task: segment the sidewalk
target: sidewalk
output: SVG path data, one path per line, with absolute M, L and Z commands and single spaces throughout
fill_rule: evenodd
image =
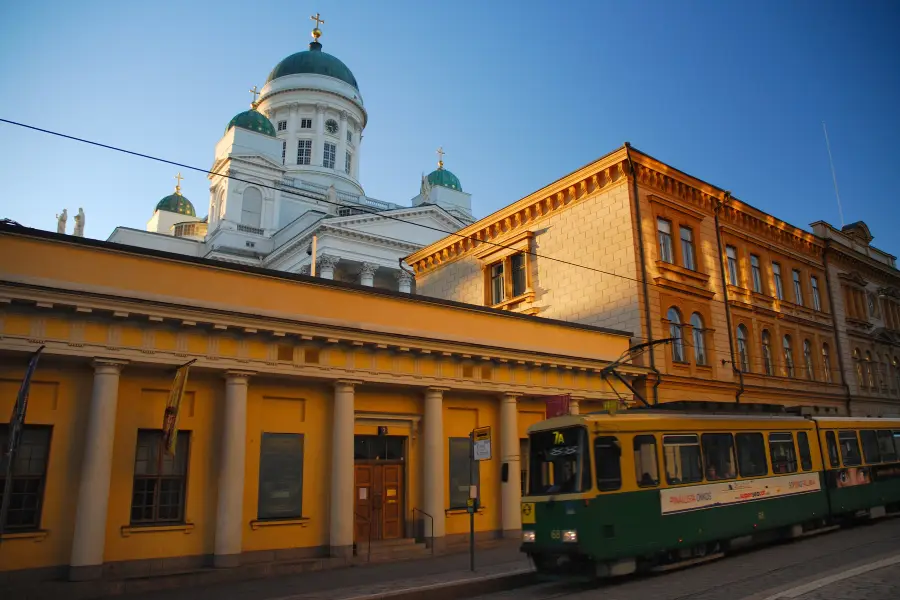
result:
M 351 566 L 240 581 L 225 581 L 203 584 L 189 574 L 127 580 L 108 585 L 99 593 L 99 588 L 64 582 L 48 582 L 29 590 L 25 594 L 15 593 L 16 600 L 84 600 L 101 597 L 129 600 L 334 600 L 393 597 L 398 598 L 427 597 L 431 600 L 463 596 L 462 586 L 488 592 L 509 589 L 529 582 L 531 567 L 526 558 L 519 550 L 519 540 L 493 541 L 488 548 L 476 549 L 476 572 L 469 571 L 469 552 L 455 552 L 422 559 Z M 146 591 L 150 584 L 156 591 Z

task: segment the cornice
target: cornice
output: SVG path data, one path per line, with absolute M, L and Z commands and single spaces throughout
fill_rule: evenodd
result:
M 889 281 L 895 286 L 900 286 L 900 271 L 889 266 L 841 245 L 831 240 L 825 240 L 825 251 L 829 257 L 836 259 L 836 262 L 843 265 L 848 265 L 852 268 L 864 271 L 868 275 L 874 278 Z
M 262 261 L 262 265 L 270 265 L 282 260 L 289 258 L 300 248 L 305 250 L 306 246 L 311 243 L 313 235 L 320 235 L 327 233 L 339 238 L 369 242 L 407 252 L 420 248 L 417 244 L 337 226 L 319 221 L 299 235 L 272 252 Z
M 277 96 L 288 93 L 297 92 L 313 92 L 320 93 L 336 97 L 355 106 L 361 111 L 363 118 L 362 126 L 364 129 L 367 124 L 368 116 L 366 109 L 361 103 L 336 92 L 316 88 L 306 87 L 293 87 L 268 93 L 266 96 L 258 98 L 260 105 L 265 101 Z M 308 103 L 311 105 L 315 105 L 318 113 L 320 101 L 315 103 Z M 328 107 L 336 111 L 337 109 L 333 107 Z

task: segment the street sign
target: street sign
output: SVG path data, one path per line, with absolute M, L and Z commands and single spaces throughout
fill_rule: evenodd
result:
M 545 398 L 545 402 L 546 418 L 550 418 L 567 415 L 570 413 L 570 395 L 558 395 L 556 396 L 550 396 Z
M 474 449 L 473 453 L 475 461 L 483 461 L 491 459 L 491 430 L 489 426 L 486 427 L 476 428 L 473 433 Z

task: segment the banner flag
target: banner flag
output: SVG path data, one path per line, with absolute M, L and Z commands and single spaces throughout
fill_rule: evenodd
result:
M 162 433 L 163 450 L 171 456 L 174 456 L 176 446 L 179 416 L 180 408 L 187 382 L 189 369 L 196 360 L 192 360 L 177 369 L 164 414 Z M 162 457 L 162 453 L 160 453 L 160 461 Z

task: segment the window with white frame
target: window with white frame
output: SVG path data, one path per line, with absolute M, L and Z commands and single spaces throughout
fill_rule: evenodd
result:
M 793 269 L 792 272 L 795 300 L 796 304 L 803 306 L 803 298 L 801 280 L 801 275 L 799 269 Z
M 672 338 L 672 361 L 681 363 L 685 362 L 684 347 L 682 329 L 682 319 L 680 311 L 675 307 L 671 307 L 667 313 L 667 318 L 669 322 L 670 337 Z
M 254 187 L 248 187 L 243 191 L 241 224 L 250 227 L 258 229 L 261 227 L 261 223 L 262 203 L 263 199 L 260 190 Z
M 693 233 L 690 227 L 680 226 L 680 236 L 683 266 L 688 269 L 692 270 L 696 270 L 696 263 L 694 250 Z
M 793 358 L 791 337 L 788 335 L 784 335 L 783 340 L 783 347 L 784 357 L 786 376 L 793 378 L 795 375 L 794 363 Z
M 764 367 L 766 375 L 773 376 L 774 372 L 771 345 L 771 339 L 768 330 L 763 330 L 761 337 Z
M 759 257 L 756 255 L 751 255 L 750 259 L 753 291 L 757 293 L 762 293 L 762 281 Z
M 708 365 L 705 347 L 705 334 L 703 321 L 701 315 L 695 312 L 691 317 L 692 333 L 694 348 L 694 354 L 696 365 Z
M 774 262 L 772 264 L 773 275 L 775 286 L 776 298 L 783 301 L 783 285 L 781 275 L 780 263 Z
M 286 140 L 283 140 L 282 153 L 282 163 L 285 164 L 286 156 Z
M 822 349 L 823 370 L 824 380 L 829 383 L 832 382 L 831 367 L 830 360 L 830 356 L 828 344 L 823 344 Z
M 671 223 L 667 220 L 660 218 L 657 219 L 659 244 L 660 260 L 669 263 L 674 263 L 674 258 L 672 238 Z
M 814 379 L 814 369 L 811 344 L 809 340 L 804 340 L 803 345 L 804 362 L 806 378 L 810 380 Z
M 287 121 L 285 120 L 279 120 L 277 124 L 277 130 L 280 131 L 286 131 L 287 129 Z
M 346 137 L 347 143 L 353 143 L 353 135 L 352 131 L 348 128 L 346 132 Z
M 748 338 L 748 333 L 746 327 L 742 324 L 737 327 L 737 341 L 739 361 L 739 367 L 741 371 L 746 373 L 750 371 L 750 364 L 748 346 L 747 342 Z
M 503 260 L 490 266 L 490 278 L 491 300 L 491 304 L 500 304 L 505 298 L 504 269 L 504 265 Z
M 298 140 L 297 161 L 297 165 L 307 165 L 311 164 L 312 140 L 306 139 L 304 140 Z
M 347 150 L 345 157 L 345 172 L 348 174 L 352 173 L 351 172 L 352 158 L 352 154 L 348 151 Z
M 812 294 L 813 306 L 815 310 L 820 311 L 821 309 L 821 301 L 820 294 L 817 277 L 813 276 L 810 279 Z
M 729 282 L 732 286 L 737 286 L 739 285 L 737 257 L 737 252 L 735 247 L 730 245 L 726 247 L 727 263 Z
M 302 118 L 301 121 L 301 129 L 311 129 L 312 127 L 312 119 L 310 118 Z
M 530 285 L 528 273 L 530 261 L 526 251 L 519 251 L 491 263 L 487 267 L 486 293 L 485 303 L 490 306 L 521 297 L 530 291 Z
M 324 142 L 323 163 L 324 167 L 333 169 L 335 167 L 336 153 L 336 146 L 334 143 Z

